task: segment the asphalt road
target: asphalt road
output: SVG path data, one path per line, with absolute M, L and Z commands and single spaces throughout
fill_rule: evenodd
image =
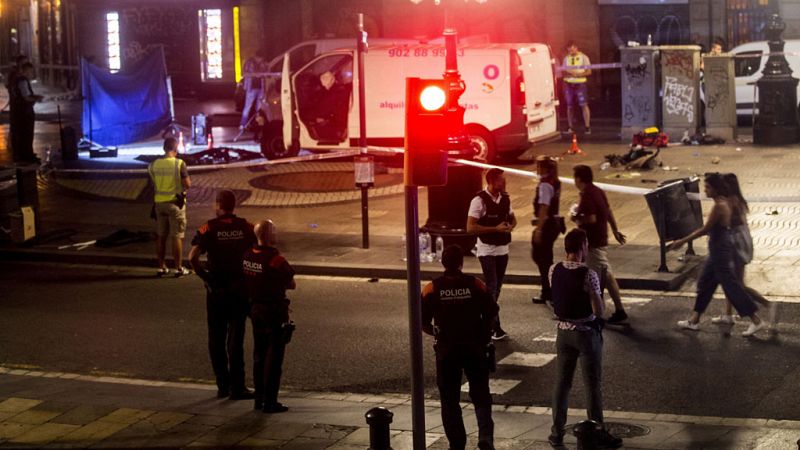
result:
M 26 263 L 1 263 L 0 272 L 0 364 L 32 366 L 51 371 L 105 374 L 163 380 L 209 380 L 213 378 L 206 350 L 204 291 L 198 277 L 155 279 L 150 270 Z M 780 304 L 782 323 L 777 336 L 740 337 L 745 325 L 739 324 L 732 331 L 704 322 L 701 332 L 679 331 L 674 322 L 687 316 L 693 299 L 629 294 L 630 326 L 609 327 L 605 333 L 604 385 L 605 409 L 710 416 L 800 419 L 800 358 L 800 304 Z M 293 316 L 298 328 L 288 350 L 284 382 L 286 388 L 364 393 L 409 392 L 408 326 L 405 283 L 396 281 L 299 277 L 297 290 L 291 293 Z M 541 354 L 545 361 L 554 351 L 555 324 L 545 306 L 530 305 L 531 288 L 509 285 L 501 297 L 501 318 L 512 339 L 498 344 L 499 369 L 492 377 L 512 386 L 505 394 L 495 395 L 496 402 L 505 404 L 549 406 L 555 372 L 553 361 L 536 368 L 501 363 L 512 352 Z M 424 339 L 427 392 L 436 394 L 431 339 Z M 583 393 L 578 372 L 573 390 L 572 407 L 583 406 Z M 719 313 L 721 302 L 713 302 L 708 315 Z

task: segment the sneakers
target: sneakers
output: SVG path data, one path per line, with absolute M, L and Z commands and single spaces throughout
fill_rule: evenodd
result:
M 254 400 L 255 396 L 253 391 L 245 388 L 246 389 L 236 391 L 232 391 L 229 397 L 230 400 Z
M 742 331 L 742 336 L 747 337 L 754 335 L 757 332 L 767 327 L 767 323 L 766 322 L 762 320 L 759 324 L 751 323 L 747 329 L 743 333 Z
M 572 135 L 573 133 L 574 135 L 574 131 L 571 127 L 566 130 L 566 134 Z
M 621 438 L 613 436 L 608 431 L 604 430 L 599 433 L 597 441 L 597 449 L 612 449 L 621 447 L 623 442 Z
M 711 321 L 714 324 L 721 324 L 730 325 L 734 324 L 734 321 L 733 316 L 729 315 L 721 315 L 712 318 Z
M 699 322 L 697 323 L 693 323 L 688 320 L 682 320 L 677 322 L 678 327 L 684 329 L 686 329 L 694 331 L 698 331 L 700 328 Z
M 495 448 L 492 443 L 485 441 L 479 441 L 478 444 L 478 449 L 481 450 L 495 450 Z
M 611 324 L 620 323 L 628 319 L 628 317 L 627 313 L 623 310 L 617 310 L 608 318 L 607 323 Z
M 559 434 L 550 434 L 548 438 L 548 441 L 552 447 L 557 448 L 563 448 L 563 435 Z
M 591 135 L 592 133 L 591 128 L 586 128 L 584 134 L 585 135 Z
M 492 340 L 503 340 L 508 338 L 508 334 L 501 328 L 498 327 L 492 334 L 491 337 Z
M 158 277 L 162 277 L 168 274 L 169 272 L 169 271 L 166 267 L 162 267 L 160 268 L 159 268 L 156 274 Z
M 548 300 L 548 299 L 543 298 L 539 297 L 533 297 L 532 299 L 532 303 L 535 304 L 546 304 Z
M 192 272 L 188 269 L 184 267 L 180 267 L 179 269 L 175 269 L 174 272 L 174 276 L 177 278 L 187 275 L 190 275 Z

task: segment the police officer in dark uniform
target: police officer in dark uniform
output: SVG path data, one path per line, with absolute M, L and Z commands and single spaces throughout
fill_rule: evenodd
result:
M 192 248 L 189 254 L 190 262 L 196 273 L 204 280 L 207 292 L 207 315 L 209 343 L 209 351 L 218 389 L 218 398 L 228 397 L 233 400 L 252 399 L 254 394 L 245 387 L 244 340 L 248 310 L 247 294 L 242 267 L 243 254 L 256 242 L 253 225 L 246 220 L 234 215 L 235 195 L 231 190 L 223 190 L 218 193 L 215 204 L 217 217 L 200 226 L 192 241 Z M 200 262 L 200 256 L 203 252 L 208 254 L 208 270 Z
M 289 301 L 286 297 L 286 289 L 295 289 L 294 271 L 287 261 L 274 246 L 275 240 L 275 229 L 272 221 L 262 221 L 257 224 L 254 230 L 259 244 L 246 252 L 242 264 L 246 280 L 251 307 L 250 312 L 254 336 L 254 363 L 255 409 L 261 409 L 265 413 L 279 413 L 287 411 L 288 407 L 277 401 L 286 343 L 290 340 L 294 325 L 289 319 Z
M 452 245 L 443 250 L 442 263 L 445 268 L 444 274 L 425 286 L 422 292 L 422 328 L 425 333 L 435 336 L 437 380 L 440 396 L 442 421 L 451 449 L 464 450 L 466 443 L 466 434 L 459 402 L 462 372 L 466 375 L 469 385 L 469 394 L 475 408 L 479 431 L 479 448 L 483 450 L 493 449 L 493 437 L 494 425 L 491 415 L 492 399 L 489 388 L 489 374 L 493 367 L 494 355 L 490 338 L 499 308 L 484 283 L 475 277 L 462 273 L 463 254 L 459 246 Z
M 542 304 L 552 300 L 551 287 L 549 281 L 549 269 L 554 262 L 553 247 L 559 233 L 566 232 L 564 220 L 559 214 L 559 208 L 561 188 L 561 184 L 558 178 L 557 165 L 555 160 L 547 156 L 540 156 L 536 158 L 539 181 L 533 203 L 534 218 L 533 222 L 534 228 L 531 241 L 532 246 L 531 251 L 532 259 L 539 269 L 541 284 L 541 293 L 539 297 L 531 299 L 534 304 Z

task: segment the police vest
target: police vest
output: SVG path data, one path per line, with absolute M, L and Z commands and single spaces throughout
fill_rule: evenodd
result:
M 203 245 L 208 254 L 208 260 L 209 268 L 212 274 L 230 278 L 238 278 L 242 276 L 242 262 L 244 254 L 255 242 L 253 227 L 247 220 L 231 214 L 212 219 L 202 226 L 197 232 L 203 236 Z
M 254 325 L 270 327 L 276 327 L 288 320 L 288 309 L 289 301 L 286 297 L 287 282 L 291 279 L 293 272 L 287 273 L 280 270 L 286 266 L 286 261 L 276 248 L 268 246 L 263 247 L 259 246 L 248 250 L 243 257 L 242 265 L 251 305 L 251 317 L 254 321 Z
M 549 184 L 553 187 L 554 193 L 552 197 L 548 206 L 547 217 L 553 217 L 559 215 L 560 191 L 560 183 L 556 184 L 545 181 L 539 182 Z M 534 215 L 538 218 L 538 209 L 540 204 L 539 199 L 539 190 L 537 187 L 534 202 Z
M 176 200 L 176 195 L 183 192 L 183 188 L 181 180 L 181 169 L 183 164 L 185 164 L 182 160 L 172 157 L 163 157 L 152 162 L 148 168 L 150 176 L 153 181 L 155 193 L 154 200 L 157 203 L 170 202 Z
M 564 65 L 568 67 L 573 67 L 587 65 L 588 59 L 584 54 L 579 52 L 577 55 L 567 55 L 564 60 L 565 64 Z M 571 84 L 586 83 L 587 81 L 587 77 L 577 77 L 565 76 L 564 81 Z
M 586 319 L 593 314 L 590 294 L 584 290 L 585 279 L 589 268 L 585 266 L 575 269 L 567 269 L 561 262 L 554 266 L 551 284 L 554 312 L 558 318 L 566 321 Z
M 510 200 L 509 196 L 506 192 L 501 193 L 501 199 L 499 203 L 495 203 L 490 194 L 486 191 L 482 191 L 477 194 L 483 202 L 487 213 L 476 222 L 482 226 L 493 227 L 505 222 L 509 222 L 510 204 Z M 492 232 L 488 233 L 483 233 L 479 234 L 479 238 L 483 243 L 496 246 L 508 244 L 511 240 L 511 233 L 507 232 Z
M 433 304 L 433 313 L 434 323 L 438 329 L 436 336 L 438 342 L 450 344 L 469 344 L 482 345 L 486 343 L 487 336 L 480 330 L 488 330 L 490 318 L 483 317 L 483 302 L 488 301 L 486 293 L 478 290 L 475 277 L 463 274 L 457 276 L 443 276 L 433 280 L 433 291 L 429 299 Z

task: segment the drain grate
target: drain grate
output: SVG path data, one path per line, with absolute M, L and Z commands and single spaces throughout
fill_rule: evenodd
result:
M 651 430 L 648 427 L 641 425 L 617 422 L 604 422 L 607 429 L 612 435 L 623 439 L 644 436 L 650 434 Z M 572 430 L 576 424 L 569 424 L 565 426 L 565 430 Z

